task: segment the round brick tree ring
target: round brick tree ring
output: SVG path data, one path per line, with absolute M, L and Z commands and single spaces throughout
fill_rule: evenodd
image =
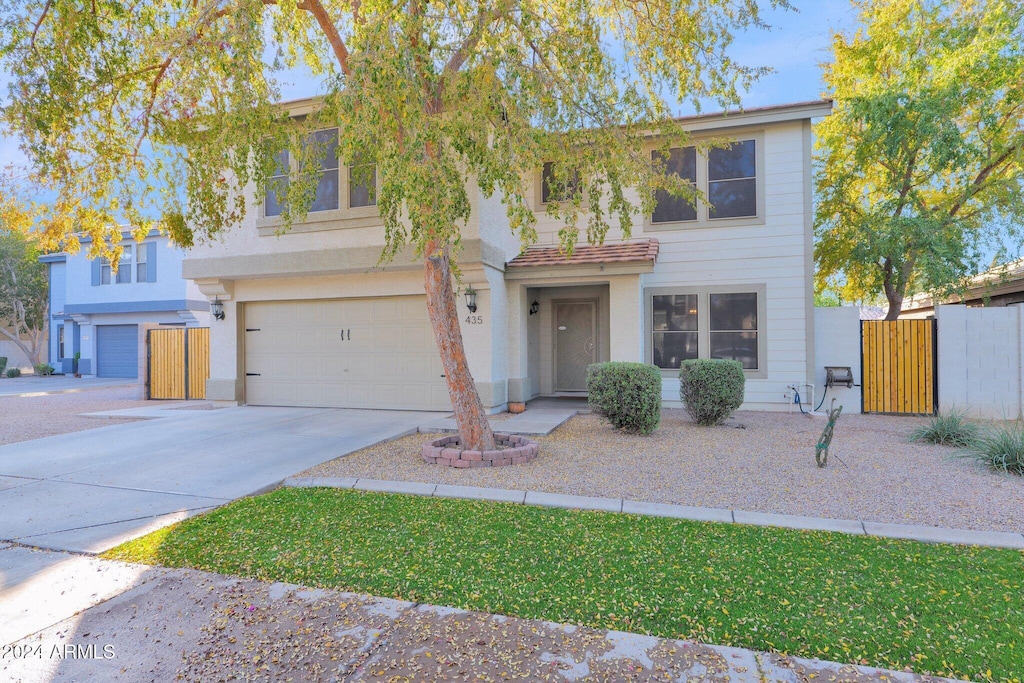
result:
M 448 436 L 424 444 L 422 448 L 422 457 L 426 463 L 462 468 L 496 467 L 527 463 L 535 459 L 539 451 L 539 444 L 523 436 L 502 434 L 494 434 L 496 444 L 499 448 L 495 450 L 482 451 L 474 450 L 462 450 L 459 435 Z

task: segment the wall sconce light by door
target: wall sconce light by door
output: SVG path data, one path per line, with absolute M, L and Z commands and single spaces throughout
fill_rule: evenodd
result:
M 531 304 L 529 310 L 529 315 L 533 315 L 539 313 L 539 302 L 535 299 Z
M 211 313 L 215 319 L 221 321 L 225 319 L 225 316 L 223 302 L 220 302 L 219 297 L 215 297 L 215 301 L 211 303 Z
M 477 312 L 477 303 L 476 301 L 477 291 L 470 285 L 465 289 L 464 294 L 467 308 L 471 314 Z

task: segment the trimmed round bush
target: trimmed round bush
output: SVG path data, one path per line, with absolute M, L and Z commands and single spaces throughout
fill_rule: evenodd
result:
M 647 435 L 653 432 L 660 422 L 662 381 L 660 371 L 656 366 L 630 362 L 607 362 L 589 365 L 587 371 L 588 403 L 594 412 L 608 419 L 615 428 L 626 432 Z
M 16 378 L 21 376 L 21 371 L 18 367 L 13 367 L 6 370 L 6 376 L 9 378 Z
M 681 400 L 691 418 L 699 425 L 712 426 L 722 424 L 744 401 L 745 379 L 742 364 L 738 361 L 718 359 L 695 359 L 683 361 L 679 371 Z

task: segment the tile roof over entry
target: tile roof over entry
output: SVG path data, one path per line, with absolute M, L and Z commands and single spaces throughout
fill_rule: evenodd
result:
M 585 245 L 576 247 L 571 256 L 567 257 L 560 247 L 531 247 L 508 263 L 508 267 L 541 267 L 650 261 L 656 262 L 660 243 L 655 239 L 646 239 L 637 241 L 599 245 Z

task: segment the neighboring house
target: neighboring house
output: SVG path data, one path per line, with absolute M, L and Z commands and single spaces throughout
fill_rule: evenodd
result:
M 900 317 L 909 318 L 935 317 L 935 304 L 964 304 L 970 307 L 1001 307 L 1024 303 L 1024 258 L 999 266 L 971 278 L 968 282 L 964 292 L 936 301 L 931 294 L 919 294 L 908 298 L 904 303 Z
M 663 398 L 678 406 L 678 367 L 683 358 L 736 358 L 747 368 L 746 408 L 790 409 L 787 386 L 815 381 L 812 263 L 811 119 L 831 113 L 830 100 L 684 118 L 694 136 L 728 136 L 737 142 L 730 148 L 701 153 L 690 147 L 673 151 L 667 165 L 696 184 L 715 206 L 663 198 L 654 214 L 639 218 L 628 243 L 614 227 L 603 246 L 580 246 L 568 260 L 557 251 L 559 225 L 543 211 L 550 197 L 542 169 L 536 170 L 533 202 L 538 218 L 539 243 L 521 254 L 499 196 L 485 197 L 474 185 L 459 261 L 463 282 L 477 291 L 477 310 L 471 313 L 462 294 L 457 301 L 469 362 L 485 407 L 491 412 L 540 395 L 581 395 L 588 363 L 610 360 L 649 362 L 663 367 Z M 349 179 L 351 170 L 328 155 L 314 208 L 305 221 L 278 236 L 280 209 L 273 194 L 219 241 L 190 250 L 182 270 L 210 300 L 222 301 L 226 319 L 212 324 L 209 398 L 253 404 L 449 410 L 451 405 L 425 305 L 422 263 L 407 250 L 385 267 L 377 267 L 384 233 L 371 193 Z M 306 101 L 291 105 L 296 116 L 316 105 Z
M 210 305 L 194 284 L 181 278 L 182 251 L 171 246 L 167 237 L 153 231 L 139 244 L 126 232 L 123 237 L 124 253 L 117 271 L 104 259 L 90 259 L 86 257 L 87 244 L 75 255 L 63 253 L 42 256 L 40 260 L 50 265 L 50 333 L 49 362 L 59 372 L 72 373 L 76 351 L 81 354 L 78 369 L 81 374 L 136 379 L 145 378 L 146 330 L 159 326 L 209 326 Z

